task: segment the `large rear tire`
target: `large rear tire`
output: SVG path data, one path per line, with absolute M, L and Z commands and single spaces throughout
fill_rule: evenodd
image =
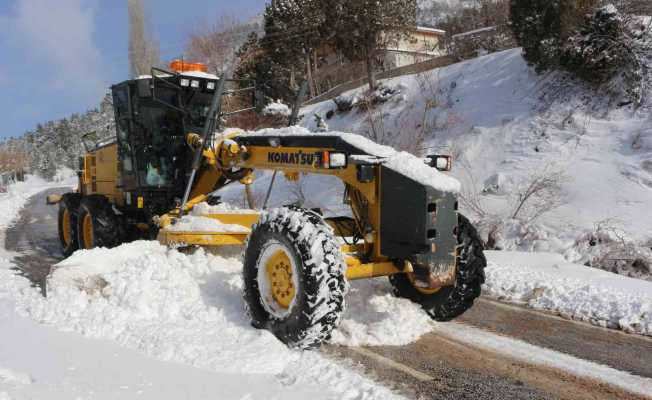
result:
M 290 347 L 303 349 L 314 348 L 329 338 L 333 330 L 338 325 L 345 306 L 344 298 L 347 287 L 345 279 L 345 264 L 332 230 L 319 215 L 311 211 L 297 209 L 281 208 L 262 213 L 259 223 L 254 226 L 248 240 L 243 256 L 244 297 L 247 310 L 254 327 L 271 331 L 278 339 Z
M 79 249 L 79 244 L 77 232 L 77 224 L 81 195 L 77 193 L 67 193 L 62 196 L 60 203 L 59 201 L 58 222 L 58 233 L 64 257 L 67 257 Z
M 115 213 L 111 204 L 106 197 L 99 195 L 91 195 L 82 198 L 79 209 L 77 224 L 77 235 L 80 249 L 90 249 L 98 247 L 112 248 L 118 246 L 124 236 L 121 222 Z
M 406 298 L 421 305 L 424 309 L 435 321 L 449 321 L 459 316 L 472 307 L 474 300 L 481 295 L 481 286 L 485 281 L 484 270 L 486 266 L 486 259 L 483 252 L 483 243 L 475 228 L 465 216 L 459 214 L 458 239 L 459 258 L 455 285 L 432 290 L 420 288 L 414 285 L 414 280 L 409 274 L 399 274 L 390 276 L 389 280 L 393 287 L 393 291 L 396 296 Z

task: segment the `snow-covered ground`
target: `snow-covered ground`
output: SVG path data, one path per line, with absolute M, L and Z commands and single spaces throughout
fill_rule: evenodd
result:
M 162 398 L 295 399 L 391 399 L 400 397 L 357 373 L 355 366 L 329 361 L 318 353 L 289 350 L 268 332 L 253 329 L 244 313 L 241 295 L 240 265 L 236 255 L 214 256 L 200 251 L 192 255 L 185 255 L 152 242 L 135 242 L 113 250 L 101 249 L 78 252 L 58 266 L 50 279 L 47 298 L 12 270 L 12 253 L 0 250 L 0 399 L 50 398 L 55 399 L 88 398 L 100 399 L 127 398 L 158 399 Z M 7 194 L 0 195 L 0 206 L 5 211 L 0 222 L 0 229 L 3 233 L 30 196 L 48 188 L 71 184 L 71 181 L 48 184 L 30 176 L 27 182 L 12 185 Z
M 333 362 L 317 352 L 300 352 L 287 349 L 268 332 L 253 329 L 243 311 L 241 265 L 238 253 L 211 254 L 201 249 L 192 254 L 185 254 L 154 242 L 140 241 L 109 250 L 99 249 L 79 251 L 56 266 L 48 282 L 48 297 L 44 298 L 27 281 L 10 270 L 12 253 L 0 253 L 0 395 L 12 399 L 39 398 L 46 394 L 51 398 L 114 398 L 116 391 L 125 397 L 166 398 L 173 396 L 241 398 L 389 399 L 398 396 L 357 373 L 355 366 Z M 650 333 L 652 309 L 652 284 L 567 263 L 557 255 L 488 252 L 490 263 L 486 288 L 490 293 L 510 301 L 521 302 L 599 324 L 619 327 L 632 332 Z M 386 279 L 353 282 L 347 299 L 348 307 L 340 327 L 334 334 L 333 343 L 347 345 L 400 345 L 412 342 L 427 332 L 464 331 L 486 346 L 506 346 L 499 338 L 471 334 L 468 328 L 433 323 L 419 307 L 407 300 L 395 298 Z M 0 205 L 15 215 L 28 196 L 51 186 L 35 180 L 12 187 L 8 195 L 0 199 Z M 0 224 L 3 230 L 11 220 L 7 217 Z
M 485 293 L 504 301 L 524 304 L 532 308 L 552 311 L 566 318 L 588 322 L 595 325 L 618 329 L 628 332 L 652 336 L 652 282 L 632 278 L 580 265 L 568 263 L 562 256 L 552 253 L 525 253 L 486 251 L 489 260 Z
M 316 132 L 315 114 L 322 116 L 332 130 L 359 133 L 406 147 L 422 139 L 417 150 L 423 155 L 444 152 L 454 155 L 453 175 L 462 182 L 462 195 L 470 201 L 462 203 L 463 211 L 480 223 L 484 236 L 497 226 L 497 246 L 507 250 L 556 252 L 564 255 L 568 261 L 582 264 L 589 262 L 605 265 L 618 264 L 621 258 L 652 260 L 652 214 L 649 207 L 652 202 L 652 108 L 648 103 L 637 110 L 611 103 L 606 95 L 597 94 L 558 73 L 539 76 L 525 63 L 518 48 L 415 75 L 401 77 L 381 82 L 395 93 L 390 99 L 369 111 L 364 107 L 345 112 L 336 111 L 336 104 L 330 100 L 303 109 L 302 125 Z M 551 177 L 552 182 L 539 198 L 520 210 L 515 220 L 511 218 L 517 208 L 518 198 L 536 178 Z M 343 94 L 343 98 L 359 101 L 366 87 Z M 648 267 L 640 263 L 640 276 L 652 278 Z M 548 208 L 548 212 L 534 219 L 538 212 Z
M 48 299 L 11 271 L 12 254 L 0 251 L 0 399 L 53 398 L 103 398 L 128 397 L 245 398 L 386 399 L 398 396 L 359 374 L 354 366 L 334 362 L 317 353 L 289 350 L 267 332 L 253 329 L 243 311 L 240 254 L 199 251 L 188 255 L 152 242 L 140 241 L 109 250 L 80 251 L 58 265 L 48 281 Z M 534 223 L 509 222 L 500 240 L 502 247 L 540 253 L 490 252 L 485 292 L 502 300 L 558 313 L 562 316 L 645 335 L 652 335 L 652 284 L 571 263 L 587 261 L 589 234 L 603 221 L 619 218 L 627 236 L 640 243 L 652 239 L 649 222 L 652 195 L 652 117 L 644 111 L 618 110 L 600 113 L 590 112 L 572 102 L 543 104 L 541 92 L 550 88 L 527 67 L 516 49 L 455 65 L 422 76 L 402 77 L 385 84 L 400 91 L 381 108 L 383 127 L 392 136 L 404 130 L 426 131 L 423 153 L 436 153 L 440 146 L 450 149 L 462 167 L 453 174 L 475 192 L 489 215 L 504 216 L 517 192 L 537 170 L 561 170 L 566 178 L 561 183 L 561 205 Z M 498 348 L 508 346 L 490 334 L 480 335 L 453 324 L 434 324 L 417 305 L 394 297 L 385 278 L 352 283 L 347 300 L 348 308 L 332 342 L 345 345 L 401 345 L 414 341 L 427 332 L 459 332 L 486 345 Z M 270 202 L 272 206 L 303 200 L 308 207 L 323 207 L 328 214 L 344 213 L 341 182 L 329 177 L 312 177 L 293 184 L 279 176 Z M 7 228 L 29 196 L 54 185 L 33 179 L 11 186 L 7 194 L 0 194 L 0 230 Z M 369 114 L 354 110 L 328 119 L 331 129 L 363 133 L 369 130 Z M 335 106 L 330 101 L 305 110 L 304 124 L 312 129 L 313 113 L 324 115 Z M 260 202 L 272 177 L 269 173 L 259 175 L 254 194 Z M 223 191 L 224 198 L 242 204 L 242 189 L 235 186 Z M 208 223 L 194 215 L 188 226 Z

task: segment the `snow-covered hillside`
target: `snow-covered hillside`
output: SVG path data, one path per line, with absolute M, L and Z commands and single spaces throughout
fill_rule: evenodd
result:
M 635 110 L 630 106 L 617 107 L 606 94 L 594 93 L 560 74 L 538 75 L 524 61 L 518 48 L 417 75 L 396 78 L 382 83 L 396 92 L 389 100 L 371 111 L 363 107 L 340 113 L 332 100 L 303 109 L 303 125 L 316 131 L 315 113 L 322 116 L 332 130 L 348 131 L 384 138 L 389 142 L 403 144 L 424 139 L 418 148 L 422 155 L 449 151 L 455 158 L 453 174 L 463 182 L 464 212 L 480 223 L 485 237 L 494 230 L 497 247 L 514 250 L 559 252 L 571 262 L 600 262 L 603 267 L 618 270 L 617 259 L 628 258 L 652 259 L 652 231 L 649 206 L 652 202 L 652 114 L 648 105 Z M 519 210 L 519 198 L 538 182 L 548 186 Z M 647 276 L 649 265 L 638 263 L 639 269 L 624 271 L 635 276 Z M 358 102 L 366 88 L 346 93 L 343 97 Z

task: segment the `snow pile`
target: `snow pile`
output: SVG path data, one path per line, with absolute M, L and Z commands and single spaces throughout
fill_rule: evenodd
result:
M 207 202 L 203 202 L 194 206 L 191 212 L 192 215 L 197 216 L 203 216 L 211 214 L 257 214 L 258 212 L 254 210 L 240 208 L 231 204 L 227 203 L 221 203 L 216 205 L 210 206 Z
M 338 329 L 334 331 L 331 341 L 336 344 L 347 346 L 398 346 L 412 343 L 433 329 L 433 323 L 429 316 L 416 304 L 408 300 L 395 297 L 386 278 L 378 278 L 351 282 L 349 293 L 346 298 L 347 308 Z
M 290 108 L 279 100 L 280 101 L 272 102 L 264 108 L 263 113 L 266 116 L 279 116 L 288 117 L 292 114 Z
M 250 233 L 249 229 L 241 225 L 233 224 L 225 224 L 216 219 L 200 216 L 190 215 L 186 215 L 167 228 L 168 231 L 177 232 L 212 232 L 235 233 Z
M 456 193 L 460 191 L 460 185 L 459 181 L 425 164 L 424 160 L 409 153 L 405 152 L 399 152 L 388 146 L 380 145 L 360 135 L 340 132 L 314 133 L 304 128 L 294 126 L 294 127 L 279 129 L 267 129 L 249 133 L 250 135 L 259 136 L 281 137 L 294 136 L 321 136 L 325 135 L 338 137 L 352 146 L 367 154 L 381 158 L 380 162 L 387 167 L 416 181 L 440 191 Z
M 197 319 L 219 320 L 239 340 L 262 341 L 261 347 L 269 339 L 276 341 L 271 334 L 248 327 L 250 321 L 243 311 L 241 274 L 242 268 L 240 260 L 207 253 L 201 248 L 191 256 L 169 249 L 155 242 L 141 241 L 123 245 L 115 249 L 82 250 L 56 265 L 49 281 L 48 292 L 49 304 L 38 304 L 29 307 L 29 312 L 41 322 L 70 327 L 87 335 L 122 340 L 129 345 L 132 326 L 141 323 L 148 325 L 154 320 L 163 321 Z M 399 345 L 411 343 L 431 329 L 429 317 L 415 304 L 407 300 L 394 297 L 386 278 L 352 282 L 340 329 L 335 332 L 333 342 L 344 345 Z M 248 332 L 244 334 L 233 328 L 232 323 Z M 227 348 L 230 344 L 227 337 L 220 344 Z M 249 350 L 243 349 L 245 353 L 237 356 L 247 359 Z
M 489 265 L 486 270 L 487 280 L 485 287 L 487 293 L 501 300 L 526 304 L 531 308 L 553 311 L 566 318 L 587 322 L 595 325 L 623 330 L 627 332 L 652 336 L 652 283 L 566 262 L 561 255 L 548 253 L 487 252 Z
M 223 373 L 275 375 L 284 385 L 305 385 L 325 388 L 325 398 L 368 399 L 397 398 L 391 392 L 372 383 L 360 375 L 326 359 L 316 352 L 301 352 L 290 350 L 267 331 L 253 329 L 244 311 L 242 296 L 241 264 L 238 259 L 209 254 L 201 249 L 190 256 L 167 248 L 155 242 L 139 241 L 112 249 L 82 250 L 57 265 L 48 282 L 48 299 L 43 299 L 34 291 L 13 294 L 19 297 L 21 310 L 40 322 L 93 337 L 115 340 L 122 345 L 163 360 L 175 361 Z M 395 332 L 401 332 L 401 326 L 393 326 Z M 366 299 L 354 299 L 350 301 L 363 303 Z M 388 288 L 380 289 L 385 297 Z
M 315 352 L 300 352 L 289 350 L 267 331 L 253 329 L 243 309 L 240 259 L 208 254 L 201 250 L 191 256 L 167 249 L 155 242 L 136 242 L 113 249 L 81 250 L 57 266 L 48 283 L 48 298 L 43 298 L 28 280 L 12 271 L 11 254 L 0 252 L 0 329 L 10 346 L 0 347 L 0 399 L 23 398 L 114 398 L 117 389 L 121 396 L 151 398 L 190 396 L 194 398 L 261 398 L 280 397 L 290 399 L 395 399 L 399 397 L 356 372 L 356 366 L 329 361 Z M 28 182 L 11 185 L 8 193 L 0 194 L 0 203 L 5 211 L 0 227 L 6 228 L 30 196 L 54 186 L 29 176 Z M 59 332 L 16 315 L 14 307 L 22 314 L 61 330 L 81 333 L 90 338 Z M 129 348 L 161 360 L 178 361 L 174 363 L 163 363 L 130 350 Z M 96 341 L 91 338 L 110 339 L 116 342 Z M 188 368 L 188 363 L 201 369 Z M 169 376 L 180 378 L 170 382 Z

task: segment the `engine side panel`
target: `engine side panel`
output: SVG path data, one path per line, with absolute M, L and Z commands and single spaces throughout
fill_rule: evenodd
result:
M 122 205 L 124 200 L 121 192 L 118 188 L 118 180 L 119 174 L 117 156 L 117 144 L 114 143 L 98 148 L 86 154 L 82 159 L 82 164 L 81 190 L 83 195 L 100 194 L 106 196 L 109 200 L 115 204 Z

